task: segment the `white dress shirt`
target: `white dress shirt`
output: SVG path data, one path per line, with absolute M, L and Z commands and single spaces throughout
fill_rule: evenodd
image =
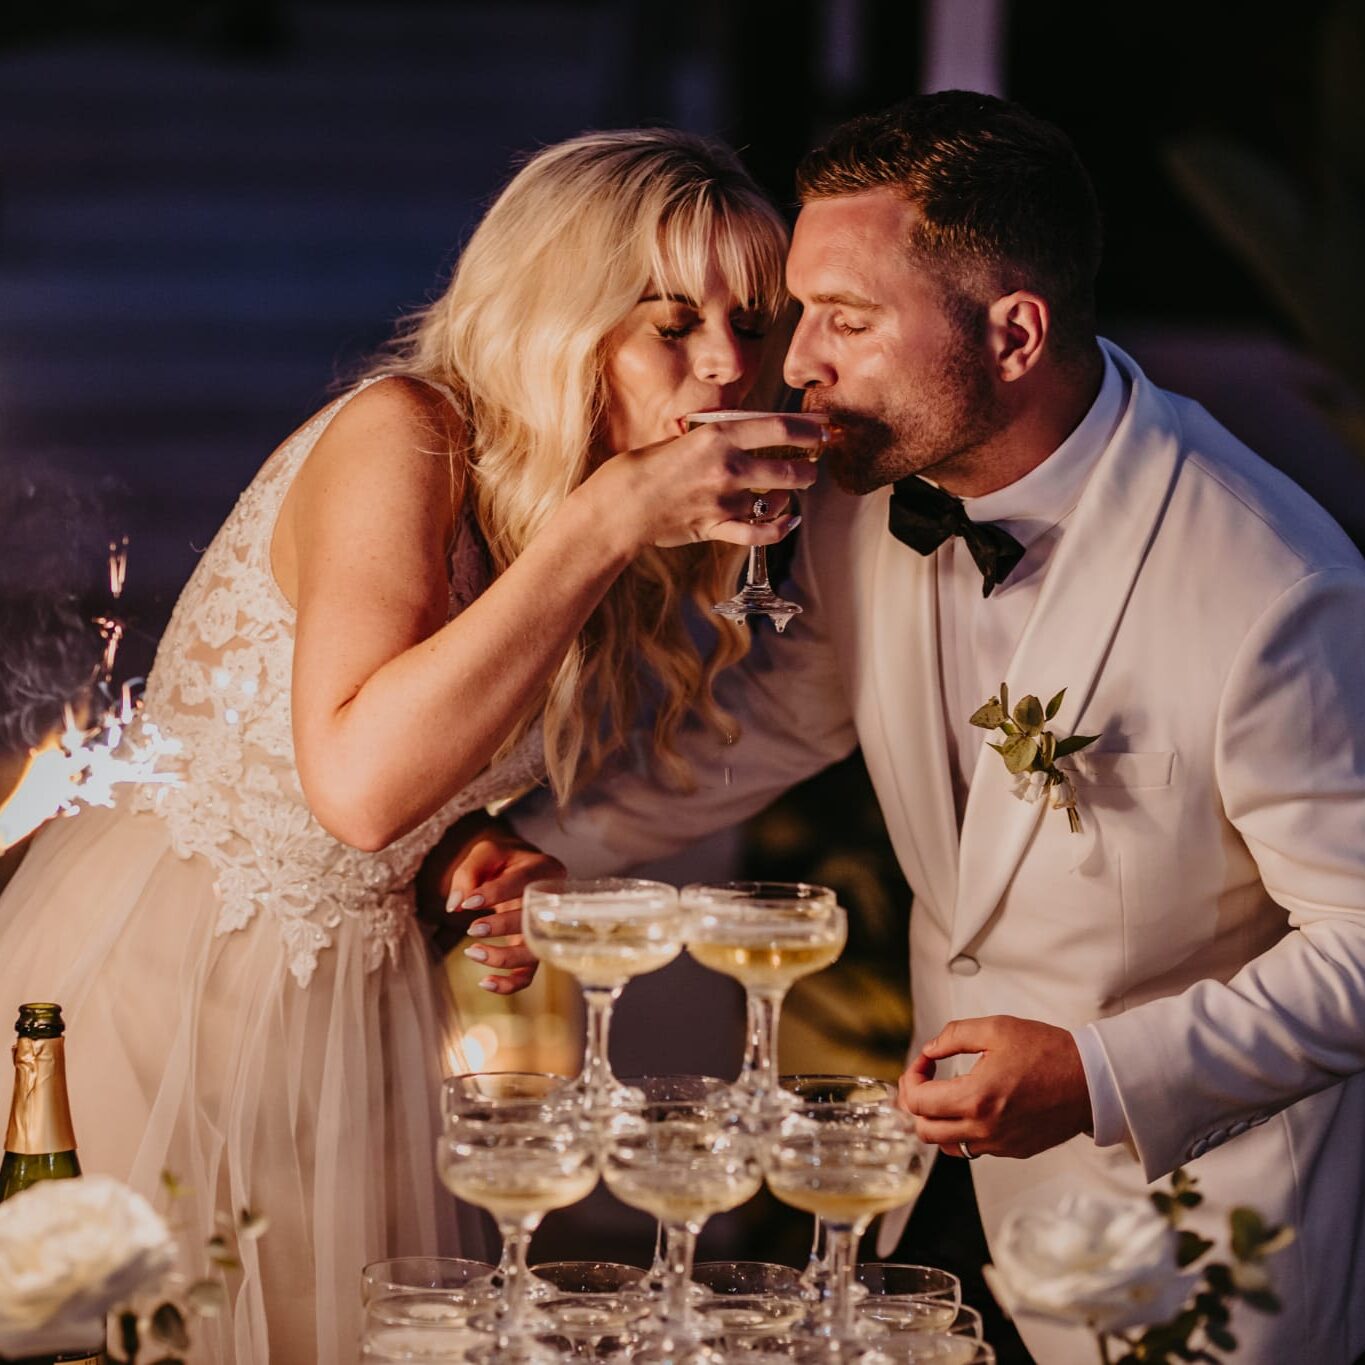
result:
M 936 552 L 941 686 L 950 771 L 960 828 L 977 759 L 988 736 L 968 718 L 1006 683 L 1009 664 L 1028 621 L 1069 520 L 1096 462 L 1110 441 L 1122 417 L 1128 397 L 1123 376 L 1106 354 L 1102 383 L 1096 399 L 1076 428 L 1048 458 L 1014 483 L 986 495 L 962 500 L 971 521 L 999 524 L 1025 547 L 1025 554 L 1004 583 L 987 598 L 982 596 L 982 576 L 961 536 L 950 537 Z M 1124 1140 L 1126 1129 L 1108 1063 L 1096 1034 L 1088 1027 L 1074 1031 L 1090 1093 L 1096 1142 L 1103 1146 Z M 1010 691 L 1021 697 L 1029 681 L 1020 678 Z

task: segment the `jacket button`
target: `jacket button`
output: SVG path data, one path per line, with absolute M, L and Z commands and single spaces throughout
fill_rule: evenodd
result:
M 1226 1132 L 1230 1138 L 1235 1138 L 1248 1130 L 1251 1125 L 1246 1121 L 1240 1120 L 1231 1124 Z
M 967 954 L 960 954 L 949 961 L 949 969 L 952 973 L 961 976 L 975 976 L 980 970 L 980 964 L 977 959 Z
M 1195 1159 L 1203 1155 L 1208 1149 L 1209 1143 L 1204 1139 L 1199 1139 L 1192 1144 L 1189 1150 L 1189 1158 Z

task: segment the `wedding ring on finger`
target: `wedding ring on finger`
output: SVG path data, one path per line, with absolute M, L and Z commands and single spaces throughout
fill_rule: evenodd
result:
M 962 1156 L 969 1161 L 977 1159 L 980 1154 L 971 1151 L 966 1140 L 959 1140 L 959 1147 Z
M 751 510 L 751 519 L 757 521 L 764 519 L 768 514 L 770 509 L 768 501 L 762 496 L 756 496 L 753 502 Z

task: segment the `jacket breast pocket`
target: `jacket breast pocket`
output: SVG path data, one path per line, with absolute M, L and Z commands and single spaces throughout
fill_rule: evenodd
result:
M 1077 753 L 1063 763 L 1073 768 L 1079 788 L 1118 789 L 1130 791 L 1158 789 L 1171 786 L 1176 756 L 1173 752 L 1086 751 Z

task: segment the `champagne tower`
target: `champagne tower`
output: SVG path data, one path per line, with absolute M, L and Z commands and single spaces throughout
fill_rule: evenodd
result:
M 0 1171 L 0 1201 L 10 1198 L 38 1181 L 80 1176 L 80 1170 L 66 1086 L 63 1027 L 60 1005 L 49 1003 L 21 1004 L 14 1047 L 15 1084 Z M 100 1365 L 106 1358 L 97 1345 L 94 1350 L 28 1359 L 13 1365 Z

